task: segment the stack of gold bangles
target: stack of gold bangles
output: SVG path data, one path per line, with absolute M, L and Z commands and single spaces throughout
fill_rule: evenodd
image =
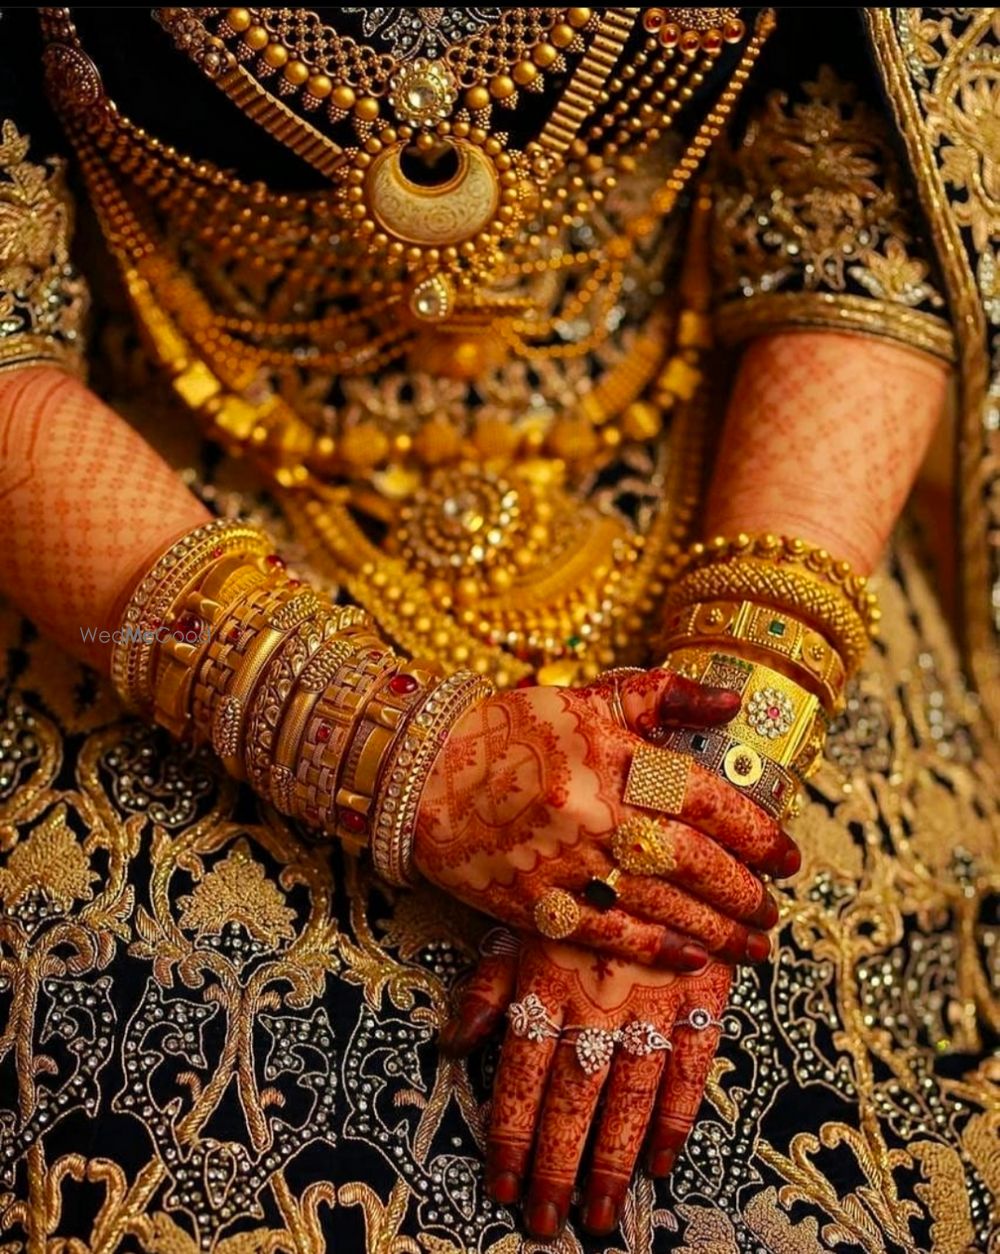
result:
M 617 902 L 616 884 L 623 873 L 669 877 L 674 867 L 673 841 L 663 818 L 681 815 L 689 769 L 694 761 L 722 777 L 779 822 L 794 814 L 800 785 L 819 765 L 829 720 L 842 710 L 844 684 L 859 666 L 870 638 L 876 634 L 880 611 L 864 577 L 854 575 L 849 565 L 797 539 L 741 535 L 692 546 L 682 561 L 679 575 L 667 593 L 664 635 L 659 643 L 664 665 L 701 682 L 738 691 L 742 703 L 735 717 L 722 728 L 671 729 L 635 750 L 623 799 L 629 806 L 656 813 L 630 816 L 612 835 L 610 850 L 615 866 L 603 879 L 593 877 L 582 891 L 583 901 L 604 912 Z M 534 903 L 533 918 L 541 934 L 558 939 L 570 938 L 581 924 L 582 906 L 573 892 L 551 887 Z M 616 683 L 627 671 L 620 668 L 601 677 L 612 682 L 611 710 L 617 721 L 626 723 Z
M 734 689 L 742 696 L 740 712 L 724 729 L 669 732 L 660 743 L 690 756 L 746 792 L 772 816 L 781 819 L 793 812 L 799 785 L 819 766 L 829 721 L 842 710 L 845 681 L 858 669 L 871 638 L 876 635 L 880 614 L 865 577 L 854 574 L 847 562 L 836 560 L 827 551 L 790 537 L 740 535 L 730 540 L 721 537 L 689 549 L 679 575 L 668 591 L 664 634 L 659 644 L 666 665 L 702 682 Z
M 409 883 L 415 820 L 419 796 L 445 732 L 470 705 L 491 693 L 493 687 L 480 675 L 460 671 L 443 679 L 437 671 L 402 660 L 376 635 L 368 615 L 354 606 L 335 606 L 289 575 L 265 533 L 241 523 L 218 520 L 197 527 L 170 547 L 138 584 L 126 607 L 112 654 L 112 678 L 122 699 L 177 734 L 212 744 L 229 771 L 288 816 L 340 838 L 354 850 L 369 847 L 378 872 L 393 884 Z

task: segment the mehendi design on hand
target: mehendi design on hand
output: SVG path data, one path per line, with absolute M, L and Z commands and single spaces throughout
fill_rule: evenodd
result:
M 549 688 L 518 689 L 493 697 L 468 712 L 451 733 L 439 755 L 421 801 L 415 852 L 416 867 L 431 881 L 480 910 L 524 930 L 537 931 L 536 905 L 556 889 L 571 895 L 579 907 L 570 939 L 617 957 L 689 971 L 703 967 L 711 951 L 731 961 L 762 961 L 770 949 L 760 928 L 772 926 L 778 912 L 763 885 L 742 862 L 782 872 L 798 851 L 777 825 L 723 780 L 692 766 L 681 817 L 670 829 L 679 853 L 667 881 L 624 876 L 618 883 L 618 901 L 593 904 L 583 895 L 590 879 L 603 879 L 616 869 L 610 851 L 612 834 L 625 819 L 643 813 L 623 802 L 631 759 L 646 742 L 613 720 L 605 681 L 580 690 Z M 670 694 L 680 690 L 685 717 L 716 720 L 731 713 L 731 694 L 708 688 L 704 711 L 697 706 L 699 686 L 663 670 L 633 675 L 618 681 L 629 719 L 679 706 Z

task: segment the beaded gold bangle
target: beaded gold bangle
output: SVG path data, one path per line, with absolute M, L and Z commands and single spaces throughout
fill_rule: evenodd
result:
M 786 674 L 818 697 L 829 715 L 835 714 L 842 706 L 846 677 L 843 659 L 822 634 L 788 612 L 745 600 L 719 600 L 698 602 L 669 611 L 656 651 L 666 653 L 692 646 L 734 650 L 740 657 L 761 662 Z
M 228 553 L 265 554 L 273 548 L 269 537 L 259 529 L 239 522 L 215 519 L 188 532 L 168 548 L 139 581 L 126 604 L 111 657 L 111 678 L 116 691 L 125 704 L 148 715 L 152 712 L 153 663 L 156 651 L 157 634 L 164 626 L 172 609 L 205 568 Z
M 681 558 L 680 573 L 708 566 L 728 565 L 750 559 L 756 559 L 783 568 L 796 568 L 842 593 L 864 624 L 870 636 L 875 636 L 880 616 L 875 595 L 869 591 L 867 577 L 855 574 L 848 562 L 834 557 L 826 549 L 808 544 L 800 539 L 768 533 L 757 536 L 741 533 L 732 538 L 717 536 L 708 541 L 694 543 Z
M 412 882 L 412 851 L 416 828 L 416 818 L 424 786 L 448 731 L 468 708 L 496 691 L 488 679 L 472 672 L 460 671 L 444 679 L 429 691 L 424 701 L 417 707 L 390 751 L 380 785 L 371 838 L 371 852 L 375 869 L 389 883 L 399 886 Z

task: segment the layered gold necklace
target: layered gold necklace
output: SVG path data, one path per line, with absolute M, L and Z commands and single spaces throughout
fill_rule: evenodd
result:
M 570 680 L 617 660 L 637 646 L 685 510 L 653 509 L 641 529 L 580 499 L 581 484 L 605 472 L 626 448 L 656 439 L 666 412 L 696 391 L 708 293 L 695 275 L 701 249 L 689 249 L 685 308 L 654 303 L 638 330 L 615 335 L 625 293 L 654 274 L 664 223 L 726 119 L 770 26 L 769 14 L 748 35 L 736 10 L 535 10 L 440 10 L 432 31 L 415 10 L 358 10 L 367 40 L 332 29 L 310 10 L 162 9 L 156 17 L 183 51 L 251 116 L 328 179 L 328 189 L 300 196 L 245 182 L 163 144 L 114 108 L 66 10 L 43 10 L 49 88 L 74 140 L 95 208 L 152 347 L 181 397 L 230 448 L 250 452 L 285 489 L 289 511 L 318 547 L 318 557 L 408 652 L 474 665 L 504 684 L 529 677 Z M 373 399 L 386 376 L 450 381 L 464 399 L 454 420 L 439 412 L 386 430 Z M 582 372 L 576 398 L 548 403 L 544 416 L 489 410 L 480 401 L 485 379 L 551 376 L 550 397 L 573 369 Z M 731 44 L 734 61 L 712 107 L 663 173 L 671 125 Z M 308 386 L 335 381 L 341 404 L 309 403 Z M 675 507 L 677 485 L 656 484 Z M 676 448 L 669 462 L 673 478 L 684 461 Z M 378 522 L 380 540 L 359 519 Z

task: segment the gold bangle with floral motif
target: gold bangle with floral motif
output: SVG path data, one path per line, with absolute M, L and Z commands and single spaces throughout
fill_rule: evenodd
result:
M 817 697 L 781 673 L 758 662 L 705 648 L 689 647 L 670 652 L 665 664 L 698 682 L 737 691 L 741 698 L 741 710 L 723 728 L 728 735 L 804 778 L 815 768 L 825 743 L 827 721 Z
M 658 647 L 664 654 L 691 646 L 734 650 L 742 657 L 762 662 L 786 673 L 819 698 L 828 714 L 833 715 L 842 707 L 846 677 L 843 659 L 822 634 L 788 612 L 747 600 L 718 600 L 698 602 L 669 611 Z

